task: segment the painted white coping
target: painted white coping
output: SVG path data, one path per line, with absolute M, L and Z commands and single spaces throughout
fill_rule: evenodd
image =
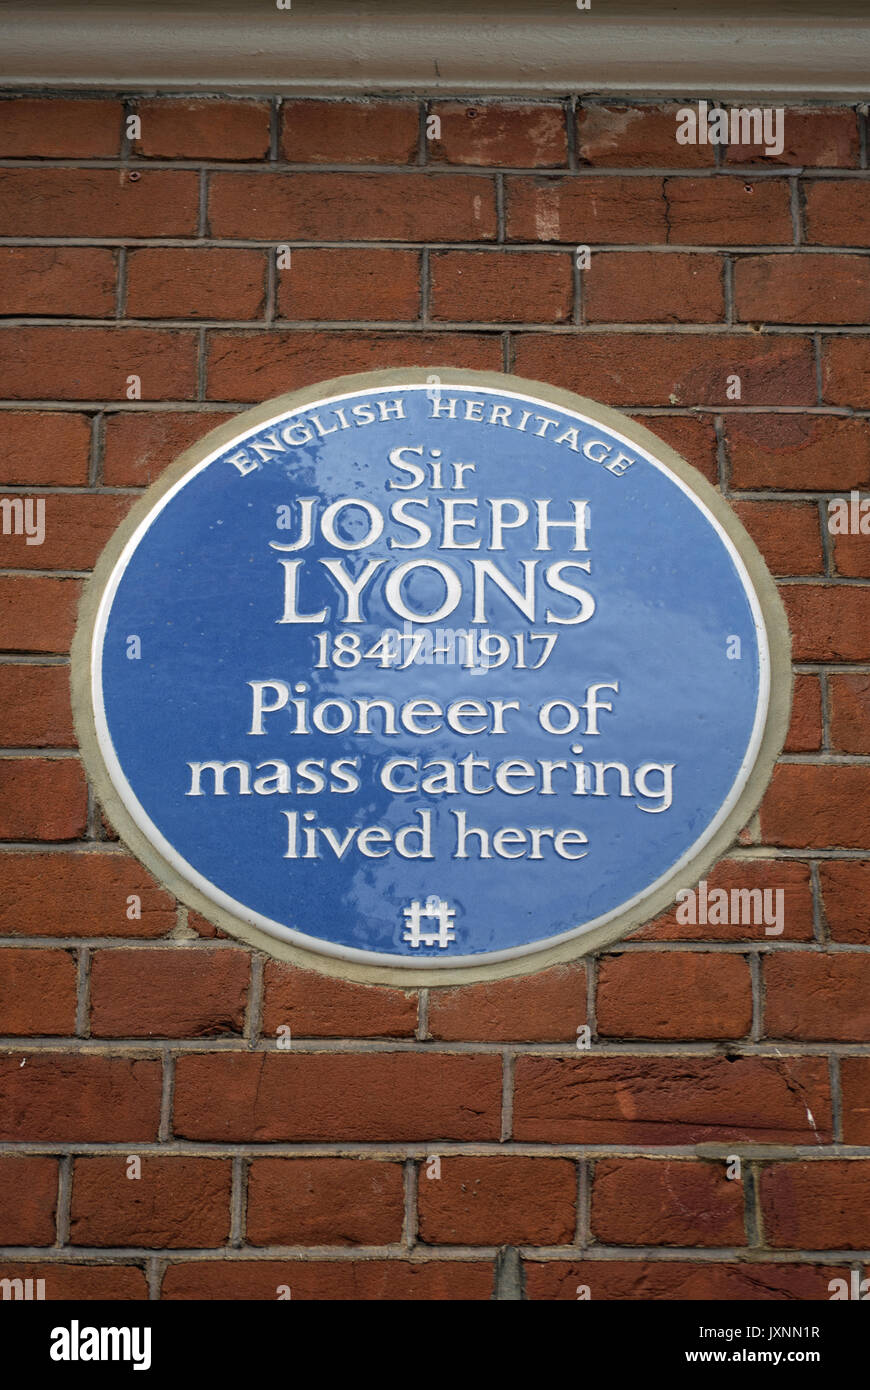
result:
M 861 0 L 782 0 L 777 4 L 749 0 L 589 0 L 589 9 L 578 9 L 577 0 L 304 0 L 278 4 L 278 0 L 100 0 L 0 0 L 0 87 L 115 88 L 272 94 L 347 95 L 361 92 L 499 94 L 623 93 L 629 95 L 799 96 L 824 99 L 864 100 L 870 68 L 870 7 Z

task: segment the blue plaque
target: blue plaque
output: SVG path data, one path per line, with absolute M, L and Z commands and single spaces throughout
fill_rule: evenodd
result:
M 781 744 L 789 706 L 788 641 L 776 590 L 754 546 L 716 490 L 656 438 L 615 412 L 538 382 L 444 368 L 351 376 L 268 402 L 208 435 L 146 493 L 107 548 L 84 601 L 74 652 L 75 707 L 84 755 L 101 799 L 123 839 L 171 889 L 224 928 L 279 955 L 357 978 L 443 983 L 535 969 L 614 939 L 661 910 L 725 851 L 758 802 Z

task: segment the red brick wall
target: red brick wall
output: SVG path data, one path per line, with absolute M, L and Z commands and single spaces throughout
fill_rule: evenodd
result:
M 46 498 L 45 544 L 0 536 L 0 1271 L 46 1278 L 46 1297 L 188 1298 L 365 1297 L 456 1298 L 615 1298 L 827 1298 L 832 1277 L 865 1266 L 870 1236 L 870 537 L 828 535 L 828 497 L 870 485 L 870 178 L 862 113 L 829 106 L 788 111 L 783 155 L 675 143 L 674 107 L 588 102 L 399 101 L 46 99 L 31 96 L 0 102 L 1 495 Z M 91 795 L 73 744 L 66 659 L 83 579 L 132 500 L 186 445 L 247 404 L 340 373 L 406 364 L 452 364 L 540 378 L 625 409 L 678 449 L 730 498 L 780 581 L 794 636 L 795 707 L 787 749 L 760 810 L 710 884 L 785 889 L 786 927 L 779 939 L 754 926 L 689 927 L 667 915 L 590 960 L 507 983 L 424 991 L 363 987 L 292 969 L 242 947 L 172 900 L 115 841 Z M 275 245 L 292 246 L 291 269 L 276 270 Z M 589 272 L 575 268 L 576 245 L 593 248 Z M 426 139 L 426 112 L 441 116 L 440 139 Z M 127 140 L 125 116 L 141 115 L 141 139 Z M 589 1022 L 593 1045 L 578 1052 L 577 1028 Z M 292 1049 L 276 1048 L 280 1025 L 292 1026 Z M 126 399 L 129 375 L 141 378 L 141 401 Z M 739 403 L 725 396 L 728 375 L 742 381 Z

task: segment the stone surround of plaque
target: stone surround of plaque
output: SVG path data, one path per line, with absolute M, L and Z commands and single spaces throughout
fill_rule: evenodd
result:
M 214 431 L 179 459 L 143 497 L 108 546 L 84 597 L 73 655 L 75 710 L 85 761 L 109 818 L 130 849 L 174 892 L 225 930 L 282 958 L 353 979 L 442 984 L 538 970 L 614 940 L 662 910 L 726 851 L 757 805 L 783 740 L 789 709 L 788 636 L 777 593 L 757 550 L 718 491 L 653 435 L 611 409 L 541 383 L 444 367 L 373 373 L 334 380 L 268 402 Z

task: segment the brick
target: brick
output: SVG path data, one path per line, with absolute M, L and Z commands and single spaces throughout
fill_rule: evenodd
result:
M 38 158 L 114 157 L 120 153 L 123 108 L 119 101 L 108 99 L 85 99 L 29 98 L 25 97 L 0 100 L 0 158 Z
M 807 242 L 814 244 L 865 247 L 870 245 L 870 185 L 861 180 L 851 179 L 804 180 L 801 186 L 804 199 Z
M 569 1243 L 575 1238 L 577 1179 L 575 1164 L 570 1160 L 502 1155 L 494 1156 L 448 1156 L 440 1159 L 440 1177 L 428 1177 L 425 1161 L 418 1175 L 419 1236 L 424 1243 L 434 1245 L 555 1245 Z
M 778 153 L 768 153 L 766 149 L 753 145 L 732 144 L 724 151 L 726 164 L 776 164 L 789 166 L 848 167 L 857 168 L 860 151 L 856 110 L 846 108 L 814 107 L 786 108 L 782 127 L 783 149 Z
M 141 137 L 133 143 L 133 152 L 140 157 L 203 159 L 219 161 L 264 159 L 268 156 L 270 143 L 270 107 L 265 101 L 197 99 L 140 100 L 135 103 L 135 111 L 141 119 Z
M 133 180 L 130 170 L 51 168 L 0 168 L 0 236 L 123 237 L 196 236 L 199 211 L 199 179 L 196 170 L 144 170 Z
M 137 412 L 110 414 L 104 422 L 103 478 L 106 486 L 147 486 L 185 450 L 218 426 L 233 418 L 233 412 L 209 411 L 177 411 Z
M 502 366 L 500 334 L 403 333 L 343 333 L 339 331 L 235 332 L 214 330 L 209 334 L 207 399 L 258 400 L 341 374 L 405 366 L 459 366 L 499 372 Z
M 826 404 L 840 404 L 862 409 L 870 406 L 870 340 L 864 337 L 837 336 L 833 337 L 822 337 L 822 399 Z
M 835 490 L 870 485 L 870 428 L 865 420 L 793 414 L 783 415 L 754 414 L 743 416 L 727 415 L 724 421 L 726 445 L 730 461 L 732 487 L 747 489 Z
M 577 141 L 578 157 L 581 163 L 601 167 L 707 167 L 715 164 L 715 147 L 709 144 L 681 144 L 676 141 L 678 103 L 632 107 L 583 103 L 577 110 Z
M 510 177 L 506 180 L 507 232 L 508 240 L 570 243 L 574 245 L 652 243 L 665 241 L 667 234 L 666 210 L 662 179 L 654 177 L 616 178 L 574 175 L 565 177 Z
M 430 259 L 431 289 L 431 315 L 436 321 L 501 322 L 566 322 L 570 320 L 573 302 L 571 257 L 509 250 L 502 253 L 453 251 L 434 253 Z
M 533 1300 L 578 1300 L 578 1286 L 589 1287 L 593 1301 L 644 1301 L 690 1300 L 708 1302 L 791 1300 L 823 1301 L 830 1297 L 829 1282 L 834 1277 L 848 1277 L 848 1268 L 813 1264 L 697 1262 L 666 1260 L 641 1260 L 623 1261 L 607 1260 L 524 1262 L 526 1297 Z
M 54 1244 L 58 1178 L 58 1164 L 56 1159 L 48 1157 L 0 1155 L 0 1242 L 4 1246 L 48 1246 Z
M 853 1160 L 828 1159 L 814 1162 L 782 1162 L 765 1165 L 761 1173 L 759 1187 L 762 1215 L 767 1242 L 774 1248 L 824 1249 L 862 1249 L 870 1245 L 870 1163 Z
M 229 1261 L 187 1262 L 170 1265 L 163 1280 L 162 1298 L 172 1300 L 275 1300 L 279 1288 L 289 1287 L 293 1302 L 312 1300 L 335 1301 L 410 1301 L 491 1300 L 493 1289 L 493 1263 L 489 1260 L 448 1261 L 428 1260 L 370 1260 L 312 1261 L 307 1259 L 293 1262 L 253 1261 Z
M 795 675 L 790 723 L 783 751 L 791 753 L 820 750 L 822 739 L 822 714 L 820 681 L 815 675 Z
M 710 419 L 685 416 L 643 416 L 635 415 L 631 417 L 648 430 L 662 439 L 714 485 L 718 483 L 718 459 L 716 434 L 714 424 Z
M 91 422 L 85 415 L 52 411 L 47 412 L 10 410 L 2 413 L 4 449 L 0 467 L 0 487 L 11 485 L 43 485 L 74 486 L 87 484 L 90 453 Z
M 112 849 L 95 847 L 84 852 L 7 852 L 0 855 L 0 936 L 127 937 L 162 937 L 176 925 L 176 908 L 172 896 L 160 888 L 135 859 Z M 127 911 L 139 911 L 140 917 L 128 918 Z M 135 896 L 139 903 L 130 903 L 131 896 Z
M 836 942 L 856 944 L 870 944 L 870 861 L 827 860 L 818 865 L 823 908 L 832 939 Z
M 744 1197 L 742 1180 L 728 1180 L 725 1162 L 664 1161 L 642 1158 L 615 1158 L 595 1161 L 590 1214 L 591 1233 L 596 1244 L 627 1246 L 640 1245 L 710 1247 L 747 1245 L 744 1229 Z
M 29 1262 L 0 1264 L 0 1279 L 44 1280 L 45 1301 L 147 1300 L 149 1295 L 144 1269 L 129 1265 L 63 1264 L 54 1261 L 42 1264 Z
M 868 506 L 864 513 L 860 515 L 859 525 L 866 527 L 864 531 L 852 531 L 835 534 L 833 538 L 833 559 L 835 573 L 846 577 L 870 578 L 870 518 L 867 514 L 870 510 Z M 862 497 L 860 505 L 866 505 L 870 499 Z M 830 510 L 823 523 L 827 526 Z
M 837 662 L 864 661 L 870 659 L 870 590 L 861 586 L 840 586 L 799 584 L 783 586 L 780 591 L 785 605 L 793 637 L 793 659 L 797 661 L 833 661 Z
M 747 859 L 725 859 L 714 866 L 706 877 L 708 901 L 714 890 L 725 890 L 729 895 L 729 923 L 678 922 L 675 907 L 631 935 L 633 940 L 731 940 L 767 940 L 763 923 L 756 921 L 758 899 L 749 899 L 746 911 L 742 905 L 744 900 L 731 898 L 735 890 L 783 891 L 783 934 L 776 939 L 788 941 L 808 941 L 813 939 L 813 907 L 809 865 L 790 860 Z M 695 917 L 700 915 L 697 902 Z M 737 910 L 731 911 L 732 900 Z
M 722 257 L 700 254 L 633 252 L 600 252 L 591 257 L 589 270 L 583 273 L 583 302 L 586 322 L 611 322 L 700 323 L 723 321 L 725 313 Z
M 110 317 L 114 314 L 116 269 L 114 252 L 110 248 L 74 247 L 2 246 L 0 250 L 0 313 L 7 315 L 85 317 Z
M 404 1177 L 402 1163 L 342 1158 L 303 1158 L 254 1158 L 250 1165 L 247 1201 L 247 1243 L 255 1246 L 348 1245 L 373 1245 L 398 1244 L 401 1239 L 404 1215 Z
M 843 574 L 847 578 L 870 578 L 870 525 L 870 517 L 866 515 L 870 510 L 870 498 L 861 498 L 859 505 L 864 511 L 859 513 L 856 529 L 850 522 L 848 531 L 837 531 L 834 535 L 834 574 Z M 828 502 L 826 521 L 822 524 L 831 525 L 831 518 L 834 511 L 841 512 L 841 507 L 834 508 L 834 498 Z M 849 507 L 853 507 L 851 500 L 840 498 L 839 502 L 849 502 Z
M 195 949 L 186 944 L 159 950 L 107 950 L 95 952 L 91 969 L 91 1034 L 98 1037 L 202 1037 L 240 1034 L 244 1025 L 249 973 L 249 956 L 244 951 Z
M 738 320 L 768 323 L 807 324 L 862 324 L 870 317 L 870 258 L 859 256 L 802 253 L 740 257 L 736 261 L 734 275 L 735 312 Z
M 0 744 L 10 747 L 68 747 L 75 744 L 69 686 L 69 675 L 66 667 L 11 663 L 0 665 Z
M 308 99 L 292 99 L 283 101 L 281 113 L 281 158 L 293 163 L 358 164 L 410 164 L 416 161 L 419 133 L 419 115 L 417 102 L 365 100 L 339 101 Z
M 739 501 L 734 504 L 734 509 L 763 555 L 772 574 L 777 575 L 810 575 L 824 573 L 824 567 L 818 506 L 813 502 Z
M 210 233 L 216 237 L 291 240 L 471 241 L 495 239 L 497 228 L 493 179 L 469 174 L 428 174 L 421 172 L 382 173 L 317 173 L 313 172 L 217 173 L 211 177 L 209 204 Z
M 87 789 L 81 764 L 74 758 L 0 757 L 0 840 L 47 840 L 54 841 L 76 839 L 84 834 L 87 821 Z
M 762 834 L 765 843 L 791 847 L 828 847 L 870 848 L 870 766 L 830 764 L 781 764 L 775 768 L 771 783 L 762 803 L 760 813 Z
M 15 1052 L 0 1057 L 0 1138 L 17 1142 L 99 1142 L 156 1140 L 159 1123 L 162 1067 L 159 1061 L 81 1054 Z
M 187 925 L 200 936 L 209 939 L 232 939 L 222 932 L 204 917 L 189 908 L 187 914 Z
M 25 535 L 0 535 L 0 565 L 18 568 L 88 570 L 92 568 L 106 544 L 132 505 L 133 497 L 108 494 L 69 494 L 51 494 L 43 498 L 45 535 L 42 544 L 29 545 Z
M 843 1142 L 847 1144 L 870 1145 L 870 1057 L 864 1056 L 842 1057 L 839 1061 L 843 1101 Z
M 367 985 L 332 977 L 272 960 L 266 963 L 264 974 L 263 1033 L 275 1036 L 279 1027 L 290 1026 L 292 1037 L 413 1037 L 417 1022 L 417 992 Z
M 450 988 L 431 989 L 429 997 L 429 1031 L 433 1037 L 451 1041 L 457 1040 L 575 1042 L 578 1028 L 586 1023 L 586 972 L 582 963 L 558 966 L 527 976 Z
M 73 955 L 64 950 L 17 947 L 0 948 L 0 1036 L 62 1035 L 75 1033 L 77 971 Z
M 263 317 L 265 303 L 266 258 L 260 250 L 210 247 L 180 248 L 133 248 L 128 257 L 126 313 L 129 318 L 216 319 L 258 319 Z
M 836 750 L 847 753 L 860 754 L 870 754 L 870 676 L 864 673 L 832 673 L 828 678 L 828 686 L 831 703 L 831 733 L 832 745 Z
M 830 499 L 825 510 L 822 524 L 829 530 L 833 525 L 837 528 L 832 538 L 834 571 L 837 575 L 849 578 L 870 578 L 870 502 L 869 498 L 856 493 L 850 498 Z M 848 530 L 843 530 L 843 506 L 845 502 Z
M 515 347 L 514 370 L 518 375 L 546 380 L 619 407 L 725 405 L 728 377 L 736 372 L 741 378 L 743 405 L 809 405 L 815 401 L 815 378 L 810 340 L 798 337 L 750 337 L 730 335 L 590 333 L 578 338 L 567 335 L 548 335 L 533 333 L 518 335 Z
M 442 162 L 461 165 L 480 165 L 528 168 L 547 167 L 564 167 L 567 163 L 567 140 L 564 109 L 560 104 L 528 103 L 524 104 L 484 103 L 479 105 L 458 101 L 429 103 L 428 114 L 437 116 L 441 122 L 440 137 L 427 141 L 428 160 L 433 163 Z
M 307 248 L 293 249 L 290 267 L 278 270 L 278 313 L 281 318 L 298 320 L 399 321 L 416 320 L 420 313 L 420 255 L 414 251 L 393 249 L 348 247 L 319 249 Z
M 677 244 L 734 246 L 784 243 L 791 244 L 793 240 L 789 182 L 784 179 L 747 179 L 716 176 L 712 178 L 678 177 L 665 180 L 664 191 L 668 206 L 668 242 Z
M 0 650 L 48 653 L 63 653 L 68 651 L 75 627 L 77 607 L 83 584 L 79 580 L 24 575 L 0 575 Z
M 140 1156 L 141 1176 L 130 1178 L 126 1154 L 76 1158 L 73 1169 L 70 1221 L 70 1244 L 99 1247 L 210 1248 L 224 1245 L 229 1237 L 230 1219 L 231 1160 L 181 1156 L 162 1157 L 149 1153 Z
M 737 844 L 742 847 L 749 846 L 758 846 L 761 842 L 757 812 L 742 828 L 738 833 L 737 840 Z
M 7 328 L 0 340 L 0 393 L 10 398 L 83 399 L 123 400 L 126 396 L 130 374 L 140 377 L 141 400 L 194 397 L 196 390 L 197 343 L 195 333 L 145 328 L 75 327 L 43 326 Z
M 826 1040 L 870 1042 L 870 956 L 860 953 L 839 952 L 832 954 L 817 952 L 771 953 L 764 959 L 764 979 L 766 992 L 765 1035 L 769 1037 L 814 1041 Z
M 514 1109 L 514 1137 L 518 1142 L 677 1144 L 744 1139 L 760 1142 L 818 1143 L 830 1141 L 831 1114 L 827 1062 L 824 1058 L 697 1057 L 693 1056 L 663 1057 L 657 1056 L 519 1057 L 516 1066 Z M 807 1105 L 811 1108 L 816 1126 L 807 1118 Z
M 398 1140 L 497 1140 L 501 1105 L 501 1058 L 496 1056 L 417 1054 L 413 1053 L 262 1055 L 224 1053 L 210 1056 L 186 1055 L 178 1059 L 175 1100 L 175 1134 L 188 1138 L 234 1140 Z
M 697 952 L 630 952 L 601 958 L 599 969 L 597 997 L 597 1032 L 603 1037 L 674 1038 L 736 1038 L 746 1036 L 752 1023 L 751 981 L 748 961 L 740 956 Z

